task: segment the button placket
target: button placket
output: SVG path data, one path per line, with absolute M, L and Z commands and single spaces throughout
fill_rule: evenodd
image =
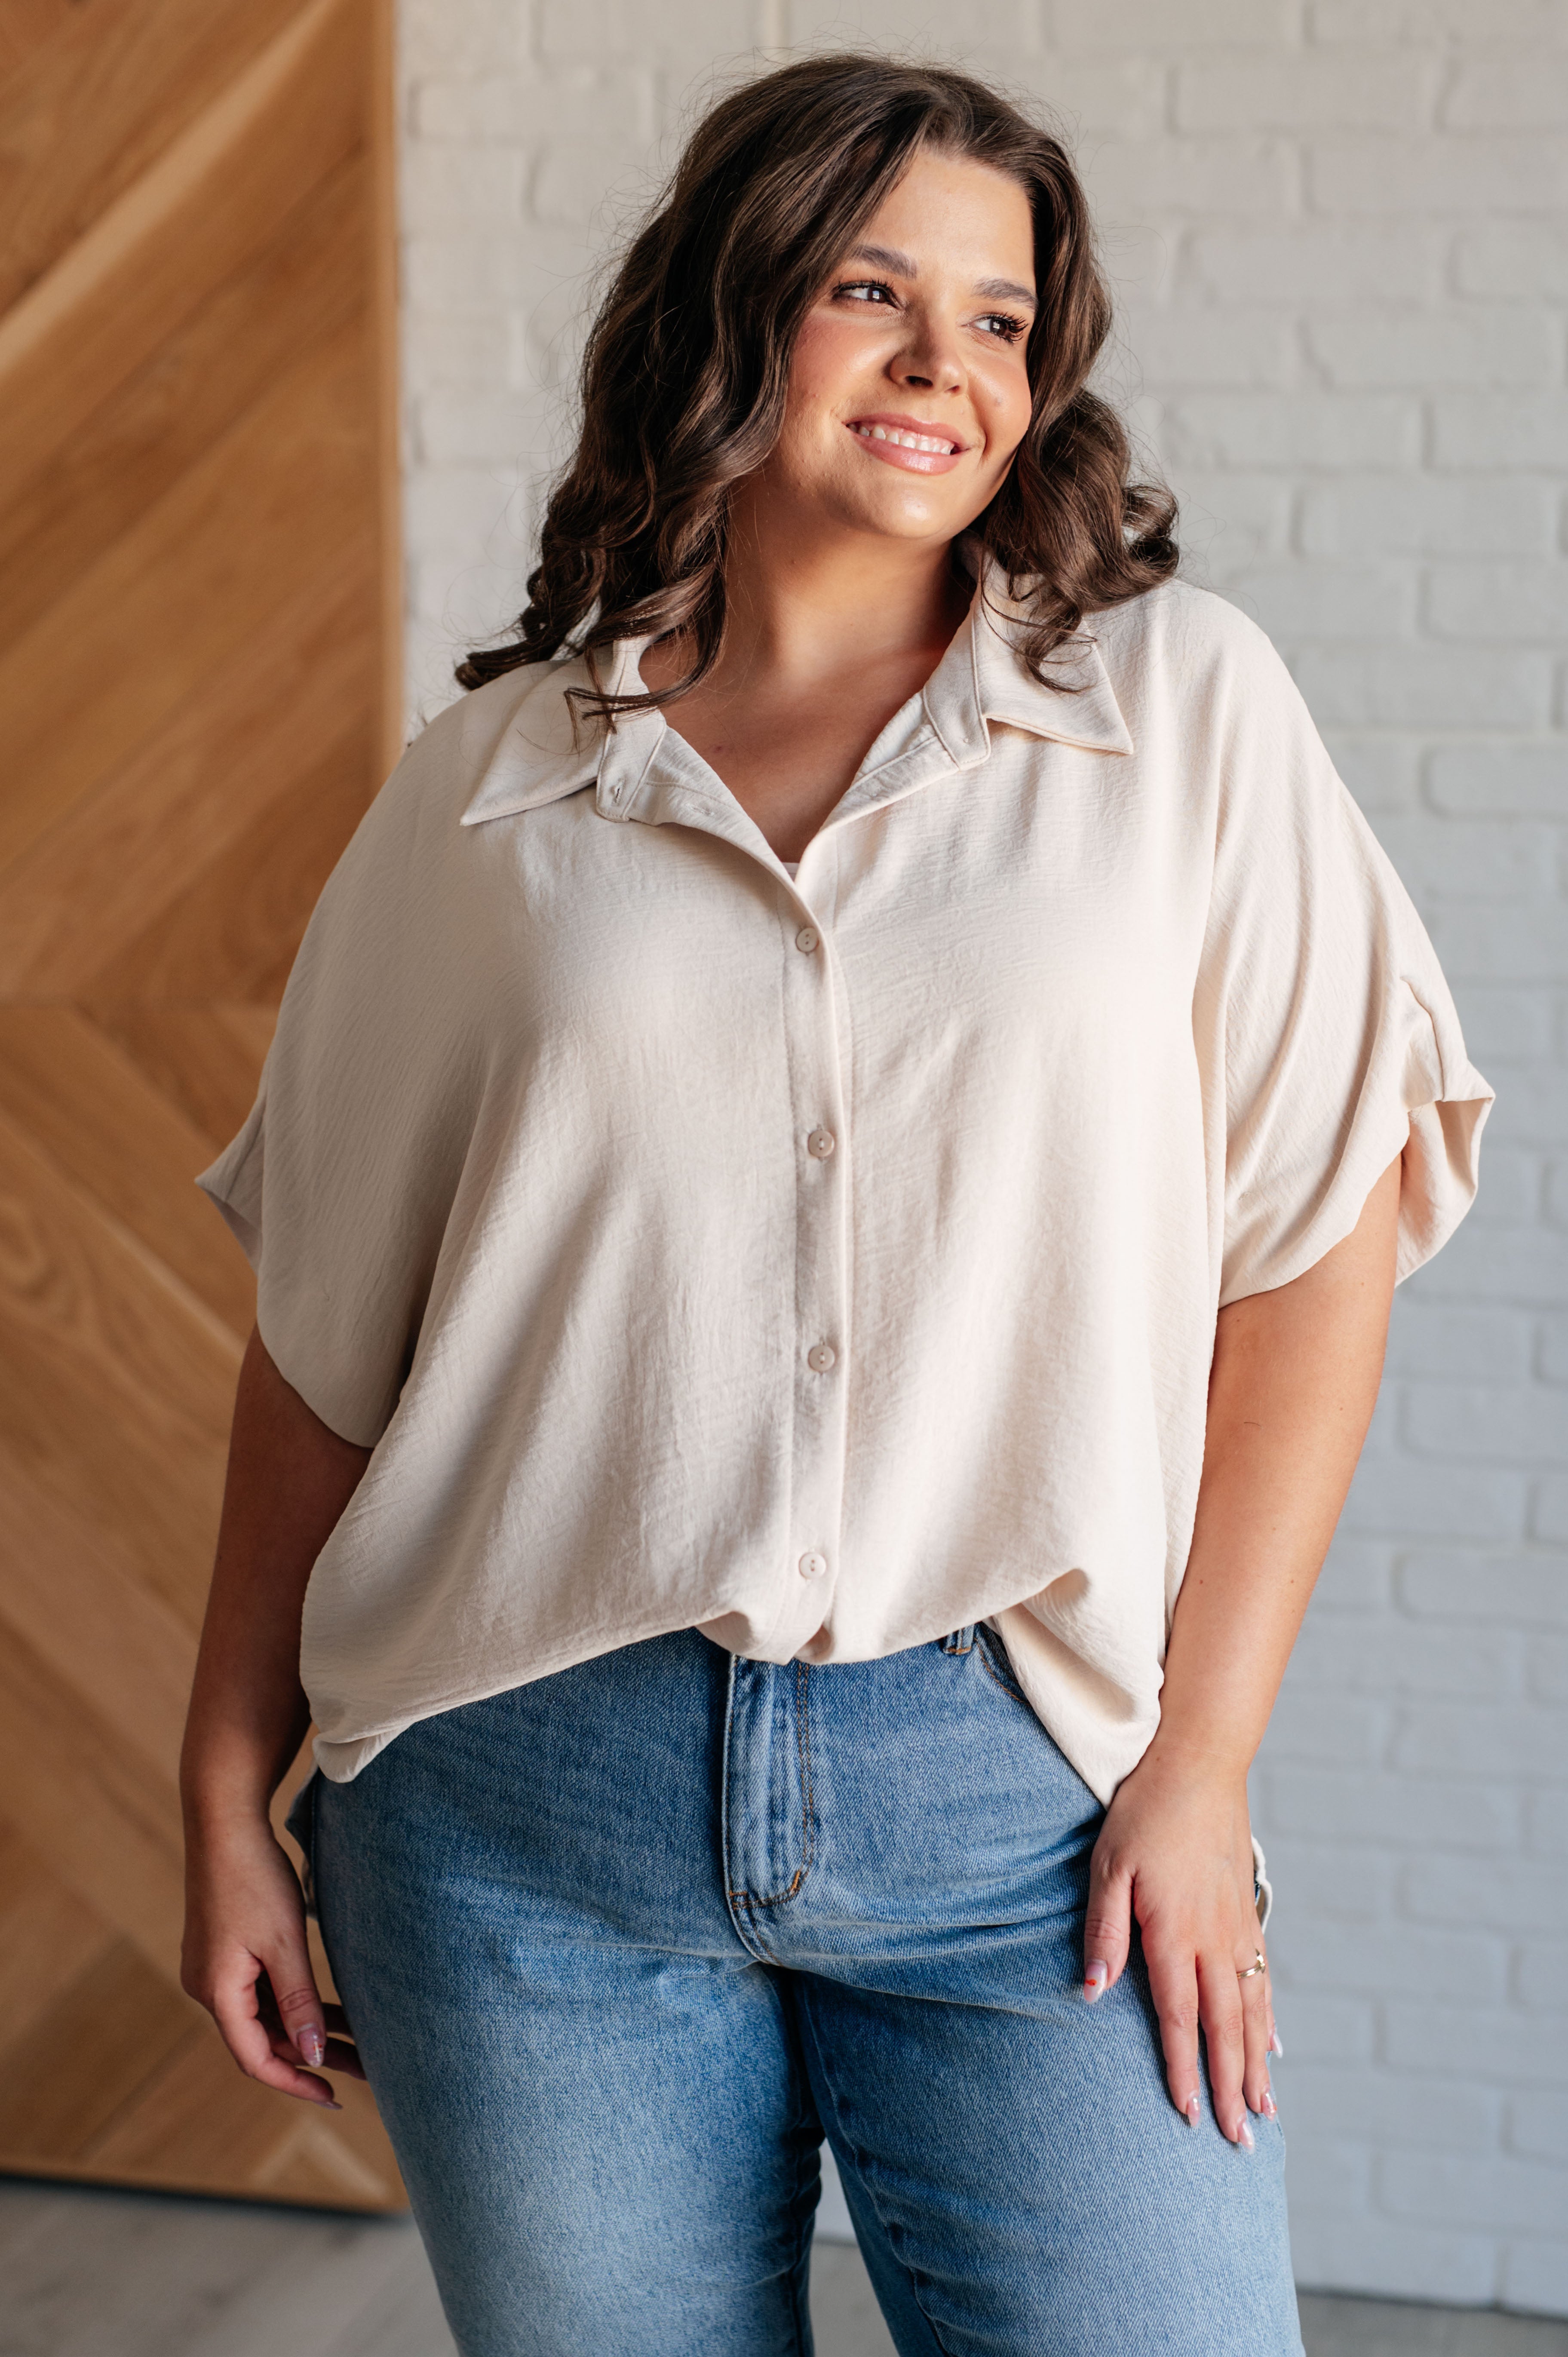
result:
M 841 1075 L 842 984 L 829 933 L 817 923 L 796 923 L 787 915 L 784 1006 L 789 1031 L 789 1082 L 796 1112 L 797 1198 L 794 1411 L 788 1579 L 795 1600 L 786 1610 L 780 1634 L 794 1652 L 811 1642 L 832 1609 L 831 1592 L 838 1574 L 848 1394 L 842 1364 L 847 1323 L 848 1153 Z M 831 885 L 813 869 L 813 901 L 831 909 Z

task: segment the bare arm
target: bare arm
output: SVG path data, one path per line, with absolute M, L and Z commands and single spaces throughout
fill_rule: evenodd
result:
M 185 1989 L 210 2010 L 239 2067 L 265 2084 L 319 2104 L 332 2102 L 329 2084 L 301 2065 L 323 2062 L 361 2076 L 350 2045 L 332 2040 L 309 1960 L 301 1893 L 292 1866 L 270 1829 L 268 1804 L 305 1736 L 310 1717 L 298 1670 L 303 1598 L 315 1559 L 354 1492 L 371 1453 L 334 1434 L 286 1383 L 252 1330 L 240 1375 L 216 1560 L 187 1726 L 180 1774 L 187 1840 L 187 1913 L 182 1975 Z
M 1198 2029 L 1203 2029 L 1216 2118 L 1232 2141 L 1251 2143 L 1246 2110 L 1272 2112 L 1267 2056 L 1274 2031 L 1266 1975 L 1238 1977 L 1260 1948 L 1245 1782 L 1359 1454 L 1380 1379 L 1393 1280 L 1401 1170 L 1397 1160 L 1374 1186 L 1354 1232 L 1294 1283 L 1233 1303 L 1220 1312 L 1210 1383 L 1204 1469 L 1192 1546 L 1168 1643 L 1160 1726 L 1146 1755 L 1116 1792 L 1094 1853 L 1085 1946 L 1085 1993 L 1092 2002 L 1124 1969 L 1135 1914 L 1160 2019 L 1168 2084 L 1176 2106 L 1196 2124 L 1201 2115 Z

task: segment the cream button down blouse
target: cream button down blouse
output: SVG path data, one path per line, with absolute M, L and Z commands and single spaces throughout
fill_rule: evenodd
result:
M 1137 1761 L 1157 1724 L 1165 1639 L 1193 1529 L 1218 1307 L 1294 1278 L 1352 1229 L 1373 1180 L 1405 1146 L 1399 1272 L 1432 1254 L 1467 1208 L 1489 1088 L 1470 1065 L 1436 958 L 1403 889 L 1334 772 L 1285 669 L 1258 629 L 1219 597 L 1174 584 L 1091 620 L 1060 685 L 1031 679 L 994 576 L 929 683 L 886 726 L 791 876 L 722 781 L 656 712 L 574 737 L 563 688 L 587 676 L 578 660 L 514 671 L 445 713 L 416 741 L 371 809 L 323 892 L 290 978 L 253 1113 L 203 1179 L 258 1268 L 260 1332 L 279 1370 L 327 1425 L 374 1454 L 309 1580 L 301 1659 L 325 1773 L 346 1781 L 410 1723 L 640 1639 L 694 1625 L 732 1651 L 768 1661 L 873 1658 L 991 1618 L 1043 1723 L 1102 1801 Z M 631 641 L 617 648 L 610 685 L 640 684 Z

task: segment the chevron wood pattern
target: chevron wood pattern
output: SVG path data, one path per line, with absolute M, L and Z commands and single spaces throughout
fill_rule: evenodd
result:
M 398 747 L 389 0 L 0 0 L 0 2169 L 367 2210 L 400 2208 L 404 2195 L 371 2102 L 350 2086 L 340 2116 L 286 2104 L 243 2081 L 177 1982 L 181 1881 L 176 1761 L 222 1482 L 228 1415 L 254 1296 L 244 1262 L 191 1180 L 244 1117 L 290 963 L 316 894 Z

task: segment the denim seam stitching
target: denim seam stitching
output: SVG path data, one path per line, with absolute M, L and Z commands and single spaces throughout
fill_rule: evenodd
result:
M 980 1642 L 976 1648 L 982 1665 L 1001 1689 L 1028 1708 L 1027 1698 L 1019 1685 L 1009 1676 L 1004 1674 L 995 1665 L 992 1659 L 989 1646 Z
M 803 1804 L 802 1813 L 803 1859 L 786 1889 L 778 1894 L 757 1895 L 746 1889 L 726 1889 L 726 1897 L 748 1910 L 784 1905 L 797 1898 L 814 1861 L 814 1798 L 809 1730 L 809 1663 L 796 1663 L 796 1706 L 797 1749 L 801 1769 Z

